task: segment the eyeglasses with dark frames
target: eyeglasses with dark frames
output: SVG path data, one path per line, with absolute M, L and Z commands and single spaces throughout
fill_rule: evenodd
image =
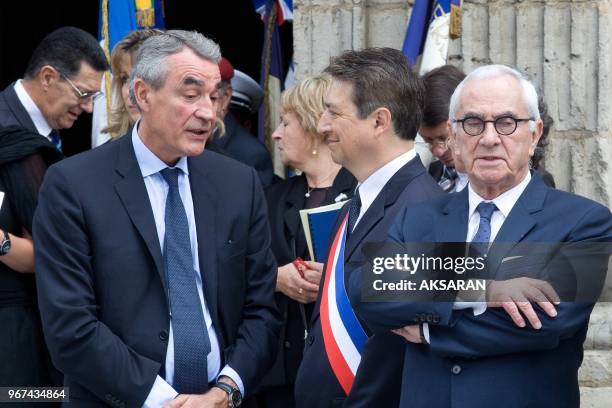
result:
M 58 72 L 61 78 L 68 82 L 73 89 L 75 93 L 81 101 L 85 102 L 89 100 L 94 102 L 103 95 L 103 91 L 90 92 L 86 92 L 82 91 L 65 75 L 59 71 Z
M 484 120 L 478 117 L 467 117 L 463 119 L 458 119 L 451 121 L 454 123 L 461 123 L 464 132 L 471 136 L 480 136 L 484 131 L 487 123 L 493 123 L 495 129 L 498 134 L 506 136 L 513 134 L 516 130 L 519 122 L 526 122 L 536 120 L 533 118 L 515 118 L 511 116 L 502 116 L 492 120 Z

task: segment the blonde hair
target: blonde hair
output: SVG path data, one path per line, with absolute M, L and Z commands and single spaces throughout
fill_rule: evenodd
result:
M 109 134 L 113 140 L 125 134 L 133 123 L 122 98 L 122 81 L 119 74 L 123 57 L 127 55 L 133 57 L 145 40 L 153 36 L 163 33 L 163 31 L 156 29 L 144 29 L 133 31 L 116 44 L 111 53 L 111 68 L 114 73 L 111 84 L 113 91 L 113 95 L 119 96 L 113 105 L 113 109 L 109 121 L 109 125 L 101 131 Z
M 331 85 L 331 77 L 326 74 L 305 78 L 283 92 L 281 99 L 281 112 L 286 113 L 294 113 L 303 129 L 309 134 L 321 140 L 322 136 L 317 132 L 317 125 L 320 118 L 325 110 L 324 98 Z

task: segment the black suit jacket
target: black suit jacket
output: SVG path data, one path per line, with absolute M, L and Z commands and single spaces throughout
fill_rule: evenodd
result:
M 162 254 L 151 207 L 130 136 L 126 135 L 118 140 L 66 160 L 49 169 L 40 192 L 39 206 L 34 219 L 38 292 L 45 336 L 54 362 L 65 374 L 65 385 L 70 387 L 71 403 L 79 405 L 107 403 L 116 406 L 141 406 L 164 365 L 170 321 Z M 222 366 L 227 363 L 240 375 L 247 393 L 252 391 L 270 364 L 277 344 L 279 319 L 273 296 L 275 283 L 276 265 L 270 247 L 270 236 L 263 192 L 254 170 L 215 153 L 206 151 L 199 156 L 188 159 L 198 242 L 200 267 L 205 289 L 205 297 L 220 344 Z
M 214 144 L 220 147 L 224 153 L 231 157 L 256 169 L 260 178 L 261 183 L 264 188 L 269 186 L 273 183 L 274 179 L 273 167 L 270 155 L 263 143 L 241 126 L 234 116 L 228 112 L 224 120 L 226 133 L 220 138 L 217 131 L 215 133 L 210 144 Z
M 5 127 L 13 125 L 21 127 L 36 133 L 39 133 L 28 113 L 18 98 L 14 88 L 15 83 L 12 83 L 0 93 L 0 126 Z
M 279 267 L 293 261 L 304 252 L 306 248 L 298 248 L 297 237 L 301 230 L 301 224 L 299 212 L 304 206 L 307 183 L 305 176 L 301 175 L 278 182 L 266 190 L 272 238 L 271 246 Z M 277 304 L 284 319 L 276 362 L 264 380 L 264 386 L 274 386 L 294 383 L 297 370 L 301 360 L 304 343 L 304 329 L 301 316 L 294 316 L 298 303 L 279 292 L 276 296 Z M 335 198 L 342 194 L 348 199 L 353 195 L 357 180 L 346 169 L 342 168 L 334 180 L 333 184 L 326 195 L 328 199 L 324 205 L 333 203 Z M 297 318 L 298 322 L 289 322 L 290 318 Z
M 332 371 L 325 352 L 319 315 L 319 305 L 322 285 L 312 318 L 310 335 L 307 340 L 303 359 L 296 382 L 296 399 L 298 407 L 398 407 L 400 398 L 402 369 L 402 361 L 405 350 L 405 343 L 402 338 L 389 332 L 375 335 L 369 338 L 366 344 L 353 386 L 347 398 Z M 362 266 L 364 259 L 360 249 L 361 245 L 366 242 L 380 242 L 385 240 L 388 229 L 401 209 L 408 205 L 442 194 L 441 190 L 427 173 L 418 156 L 400 169 L 386 184 L 347 239 L 345 250 L 345 278 L 347 282 L 354 270 Z M 348 210 L 346 205 L 340 213 L 338 219 L 338 225 Z

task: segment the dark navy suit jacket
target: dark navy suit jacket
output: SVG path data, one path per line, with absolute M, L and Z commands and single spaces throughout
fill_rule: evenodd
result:
M 270 154 L 264 144 L 256 137 L 248 132 L 237 120 L 232 114 L 228 112 L 224 120 L 225 128 L 225 134 L 220 138 L 216 131 L 211 141 L 222 149 L 227 155 L 252 167 L 258 172 L 262 186 L 266 188 L 273 184 L 274 180 L 273 166 Z
M 4 127 L 14 125 L 24 128 L 33 132 L 38 133 L 38 131 L 28 113 L 18 98 L 14 88 L 15 83 L 12 83 L 0 93 L 0 126 Z
M 593 303 L 562 302 L 558 307 L 558 316 L 552 319 L 537 309 L 543 327 L 539 330 L 517 327 L 501 308 L 489 308 L 482 315 L 474 316 L 472 309 L 452 310 L 452 302 L 360 302 L 361 276 L 354 275 L 349 291 L 353 306 L 370 327 L 378 332 L 428 321 L 430 333 L 430 345 L 406 343 L 401 402 L 401 407 L 471 407 L 475 408 L 508 407 L 579 407 L 579 391 L 577 374 L 583 355 L 583 344 Z M 588 199 L 547 187 L 535 173 L 532 179 L 508 216 L 495 239 L 496 243 L 510 243 L 488 260 L 490 265 L 502 265 L 505 259 L 511 259 L 513 245 L 521 243 L 582 242 L 612 242 L 612 218 L 607 208 Z M 391 230 L 389 240 L 393 242 L 466 242 L 468 211 L 468 188 L 461 192 L 444 196 L 406 209 Z M 595 266 L 605 272 L 607 260 L 605 255 Z
M 60 162 L 48 170 L 40 192 L 39 204 L 34 221 L 38 292 L 45 336 L 53 361 L 65 375 L 65 383 L 70 389 L 71 404 L 84 405 L 104 403 L 119 407 L 141 406 L 164 365 L 170 321 L 163 260 L 152 210 L 130 136 L 126 135 L 118 140 Z M 264 195 L 255 171 L 247 166 L 213 152 L 206 151 L 199 156 L 188 158 L 201 272 L 207 305 L 220 343 L 222 366 L 227 363 L 240 375 L 247 393 L 252 392 L 272 362 L 276 348 L 280 321 L 274 299 L 276 264 L 270 248 L 270 236 Z
M 304 355 L 296 381 L 296 407 L 396 407 L 399 403 L 402 362 L 404 353 L 404 342 L 402 338 L 389 332 L 374 335 L 367 340 L 360 365 L 351 392 L 347 397 L 333 373 L 325 352 L 319 313 L 321 290 L 313 313 L 310 332 L 306 342 Z M 404 206 L 428 199 L 443 193 L 425 169 L 418 156 L 405 165 L 388 181 L 348 238 L 345 247 L 345 276 L 347 282 L 353 270 L 361 266 L 364 259 L 361 250 L 362 243 L 384 241 L 392 222 Z M 336 232 L 349 207 L 345 205 L 338 216 L 338 222 L 334 229 Z

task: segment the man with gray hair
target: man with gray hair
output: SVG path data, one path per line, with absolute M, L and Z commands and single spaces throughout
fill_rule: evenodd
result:
M 360 317 L 376 332 L 392 331 L 406 340 L 401 399 L 401 407 L 579 407 L 579 396 L 577 373 L 582 360 L 583 344 L 594 299 L 580 303 L 562 297 L 560 303 L 555 303 L 556 293 L 538 276 L 554 278 L 575 264 L 576 259 L 555 257 L 533 259 L 534 253 L 518 251 L 545 243 L 612 243 L 612 219 L 609 209 L 588 199 L 547 187 L 536 172 L 529 172 L 529 162 L 542 132 L 536 88 L 523 74 L 507 66 L 493 65 L 475 69 L 456 89 L 451 99 L 448 125 L 453 153 L 461 158 L 469 177 L 467 189 L 406 208 L 390 230 L 389 241 L 397 243 L 425 242 L 435 244 L 471 242 L 471 251 L 482 250 L 489 279 L 485 299 L 479 302 L 465 302 L 461 292 L 446 291 L 452 301 L 419 301 L 408 297 L 396 302 L 371 302 L 361 299 L 362 284 L 367 281 L 367 269 L 353 276 L 349 291 L 351 302 Z M 606 271 L 608 254 L 593 259 L 593 270 Z M 539 279 L 521 274 L 530 272 Z M 575 273 L 590 272 L 585 267 Z
M 217 44 L 198 33 L 175 30 L 147 39 L 139 50 L 130 80 L 130 95 L 142 114 L 131 133 L 115 142 L 71 158 L 50 169 L 41 189 L 39 205 L 34 222 L 39 298 L 45 334 L 54 363 L 65 373 L 65 385 L 70 388 L 70 402 L 77 405 L 107 404 L 119 407 L 199 406 L 234 407 L 241 405 L 242 395 L 252 391 L 273 360 L 280 324 L 274 298 L 276 264 L 269 247 L 270 237 L 263 193 L 255 170 L 203 148 L 215 125 L 218 94 L 220 50 Z

